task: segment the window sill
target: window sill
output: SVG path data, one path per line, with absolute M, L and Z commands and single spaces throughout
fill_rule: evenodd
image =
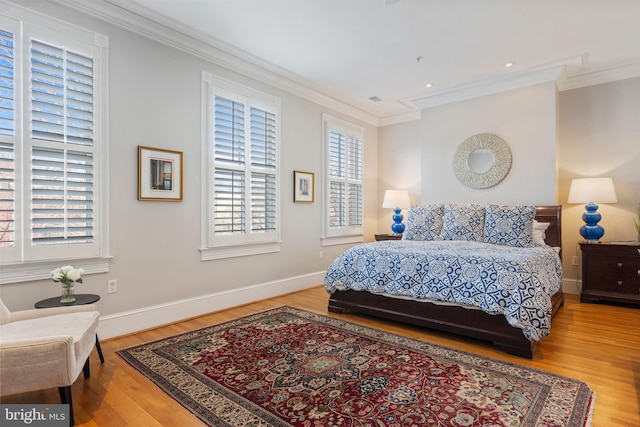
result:
M 51 279 L 51 271 L 59 267 L 67 264 L 84 269 L 86 274 L 91 274 L 104 273 L 109 271 L 109 263 L 112 257 L 102 257 L 100 258 L 76 259 L 50 260 L 35 262 L 26 262 L 2 265 L 2 273 L 0 276 L 0 285 L 5 284 L 27 282 L 40 280 Z
M 201 257 L 201 261 L 205 261 L 230 258 L 255 255 L 280 252 L 281 250 L 281 242 L 270 242 L 268 243 L 244 244 L 240 245 L 205 248 L 200 249 Z
M 357 234 L 359 235 L 351 235 L 331 237 L 325 237 L 321 239 L 321 244 L 324 248 L 324 246 L 328 246 L 348 244 L 354 244 L 363 243 L 363 235 Z

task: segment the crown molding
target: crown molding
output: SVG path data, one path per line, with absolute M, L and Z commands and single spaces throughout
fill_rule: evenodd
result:
M 640 76 L 640 61 L 600 69 L 586 70 L 585 66 L 586 56 L 567 58 L 506 78 L 481 81 L 426 95 L 397 101 L 404 107 L 403 111 L 386 115 L 347 99 L 336 93 L 329 93 L 324 89 L 319 88 L 297 75 L 189 27 L 181 27 L 179 31 L 175 29 L 172 21 L 151 10 L 125 0 L 49 0 L 49 1 L 104 21 L 138 35 L 150 39 L 195 56 L 228 70 L 264 83 L 374 126 L 383 126 L 416 120 L 421 118 L 420 110 L 542 83 L 555 82 L 559 91 L 563 91 L 626 79 Z
M 557 82 L 564 74 L 564 66 L 560 65 L 547 69 L 517 75 L 509 78 L 484 81 L 437 93 L 426 97 L 411 100 L 416 106 L 422 109 L 429 108 L 489 95 L 538 84 L 552 82 Z
M 622 64 L 616 66 L 594 70 L 568 77 L 559 86 L 559 90 L 562 91 L 585 87 L 622 80 L 638 77 L 640 77 L 640 61 Z
M 141 7 L 135 3 L 130 3 L 125 0 L 50 0 L 51 2 L 96 18 L 140 36 L 150 39 L 195 56 L 226 69 L 288 92 L 374 126 L 379 126 L 379 116 L 361 106 L 340 98 L 338 94 L 328 94 L 317 89 L 300 77 L 252 55 L 188 27 L 177 30 L 172 27 L 172 22 L 151 10 Z

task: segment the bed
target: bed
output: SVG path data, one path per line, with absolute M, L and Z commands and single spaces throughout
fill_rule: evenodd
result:
M 489 341 L 507 353 L 532 359 L 538 343 L 549 334 L 552 317 L 563 304 L 561 259 L 561 206 L 530 206 L 528 213 L 536 227 L 520 224 L 512 225 L 521 234 L 526 229 L 538 242 L 504 240 L 504 232 L 496 240 L 484 229 L 485 236 L 468 237 L 444 236 L 444 230 L 452 228 L 451 215 L 447 218 L 448 211 L 470 208 L 485 215 L 481 225 L 478 220 L 470 227 L 490 228 L 500 231 L 497 213 L 513 210 L 514 206 L 478 205 L 441 205 L 444 212 L 442 223 L 436 226 L 437 238 L 416 241 L 407 237 L 412 232 L 412 206 L 408 213 L 406 230 L 402 240 L 391 240 L 367 243 L 350 248 L 333 261 L 325 275 L 325 286 L 330 295 L 328 310 L 335 313 L 360 313 L 478 339 Z M 442 283 L 430 276 L 429 267 L 437 273 L 438 260 L 446 260 L 449 273 L 458 271 L 452 264 L 466 263 L 483 287 L 481 293 L 458 274 L 457 284 L 464 288 L 455 292 L 450 283 Z M 512 280 L 493 281 L 501 272 L 508 271 Z M 508 258 L 502 258 L 498 246 L 507 247 Z M 418 246 L 431 252 L 425 254 L 403 251 L 416 251 Z M 449 245 L 454 246 L 443 255 L 433 251 L 442 250 Z M 542 234 L 534 230 L 542 225 Z M 529 248 L 533 258 L 527 259 Z M 389 268 L 378 266 L 389 263 Z M 406 283 L 398 278 L 407 277 Z M 464 214 L 465 220 L 473 216 Z M 394 256 L 397 262 L 389 262 Z

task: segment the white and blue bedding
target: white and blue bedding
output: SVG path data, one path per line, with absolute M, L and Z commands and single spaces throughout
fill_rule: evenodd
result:
M 473 241 L 457 240 L 403 240 L 382 241 L 363 244 L 347 250 L 330 265 L 325 274 L 325 286 L 329 293 L 350 289 L 430 301 L 453 303 L 478 308 L 493 315 L 504 315 L 510 325 L 522 329 L 525 337 L 531 341 L 540 341 L 550 332 L 552 309 L 551 296 L 561 288 L 562 280 L 561 262 L 555 250 L 549 246 L 537 244 L 525 247 L 518 247 Z

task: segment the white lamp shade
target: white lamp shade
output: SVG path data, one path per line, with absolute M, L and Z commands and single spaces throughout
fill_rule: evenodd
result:
M 382 206 L 384 208 L 408 208 L 410 205 L 410 201 L 408 191 L 402 190 L 386 190 L 385 193 Z
M 617 198 L 612 179 L 610 178 L 584 178 L 580 179 L 573 179 L 571 183 L 568 199 L 568 203 L 588 203 L 592 202 L 597 203 L 617 203 Z

